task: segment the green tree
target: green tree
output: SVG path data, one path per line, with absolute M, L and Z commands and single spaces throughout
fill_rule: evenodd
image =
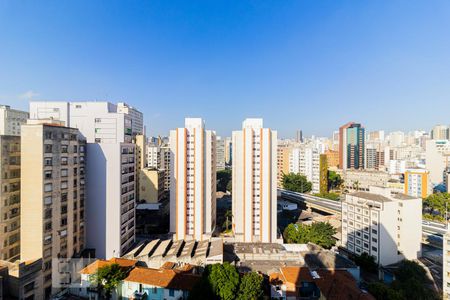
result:
M 310 225 L 298 224 L 289 224 L 286 228 L 284 232 L 284 238 L 287 243 L 295 243 L 304 244 L 310 242 L 318 245 L 325 248 L 329 249 L 335 245 L 336 241 L 333 237 L 336 231 L 329 223 L 323 222 L 317 222 Z
M 227 210 L 225 213 L 225 230 L 229 230 L 230 220 L 231 222 L 232 216 L 232 212 L 231 210 Z
M 231 169 L 224 169 L 226 170 L 221 170 L 217 171 L 216 176 L 217 191 L 227 192 L 227 187 L 232 177 L 232 173 Z
M 361 255 L 357 256 L 355 256 L 354 261 L 355 263 L 363 269 L 368 272 L 375 273 L 378 271 L 378 266 L 376 262 L 375 261 L 374 257 L 364 252 Z
M 288 174 L 283 174 L 282 181 L 283 188 L 290 191 L 302 193 L 306 193 L 311 191 L 312 187 L 312 186 L 311 182 L 308 182 L 306 176 L 301 175 L 301 174 L 290 173 Z
M 211 287 L 214 294 L 220 299 L 225 300 L 229 300 L 234 299 L 238 291 L 240 278 L 236 268 L 227 262 L 223 264 L 219 264 L 209 265 L 207 269 L 208 282 Z
M 328 192 L 330 193 L 318 193 L 313 195 L 315 196 L 331 200 L 338 201 L 340 200 L 340 195 L 336 193 Z
M 343 181 L 340 175 L 335 172 L 330 170 L 329 172 L 328 170 L 328 189 L 331 190 L 336 190 L 340 189 L 343 183 Z
M 429 211 L 428 212 L 433 219 L 435 215 L 437 220 L 438 219 L 445 217 L 446 209 L 446 204 L 448 209 L 449 207 L 450 209 L 450 194 L 448 193 L 437 193 L 431 195 L 424 199 L 423 206 L 425 211 Z
M 369 293 L 373 295 L 377 300 L 406 300 L 400 292 L 393 289 L 388 286 L 388 285 L 381 282 L 373 282 L 368 285 L 368 289 Z
M 263 277 L 255 272 L 251 272 L 246 274 L 242 277 L 241 282 L 239 286 L 239 291 L 237 299 L 242 300 L 252 300 L 261 299 L 263 295 Z
M 416 262 L 415 261 L 403 260 L 400 264 L 398 268 L 395 273 L 395 280 L 392 285 L 393 289 L 399 290 L 406 299 L 420 299 L 429 300 L 438 299 L 437 295 L 429 288 L 430 280 L 427 275 L 425 269 Z
M 106 299 L 110 299 L 113 292 L 122 280 L 126 278 L 128 273 L 128 269 L 124 268 L 117 264 L 110 264 L 103 267 L 99 268 L 95 274 L 91 277 L 91 281 L 93 284 L 98 286 L 100 290 L 103 294 Z
M 325 154 L 321 154 L 320 157 L 320 176 L 319 174 L 320 180 L 320 193 L 324 193 L 322 194 L 328 193 L 328 170 L 327 157 Z
M 226 190 L 230 192 L 231 194 L 232 192 L 232 180 L 230 180 L 227 185 L 226 188 Z

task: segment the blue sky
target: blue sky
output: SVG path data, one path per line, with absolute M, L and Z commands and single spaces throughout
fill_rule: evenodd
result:
M 307 135 L 328 135 L 340 125 L 351 120 L 363 123 L 369 131 L 380 129 L 393 130 L 428 129 L 436 123 L 450 124 L 450 1 L 238 1 L 8 1 L 0 0 L 0 102 L 26 110 L 29 98 L 40 100 L 108 100 L 112 102 L 125 101 L 144 112 L 148 135 L 167 134 L 169 129 L 182 126 L 186 116 L 203 117 L 208 127 L 225 136 L 239 128 L 245 117 L 263 117 L 267 126 L 278 130 L 281 137 L 293 137 L 298 127 Z

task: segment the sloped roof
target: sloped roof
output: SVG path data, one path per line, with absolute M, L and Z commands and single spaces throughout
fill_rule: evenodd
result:
M 112 258 L 109 260 L 105 260 L 99 259 L 92 263 L 87 266 L 80 271 L 81 274 L 86 274 L 91 275 L 97 272 L 98 269 L 111 264 L 117 264 L 121 266 L 122 267 L 126 267 L 126 268 L 135 266 L 138 261 L 134 260 L 127 259 L 121 258 Z

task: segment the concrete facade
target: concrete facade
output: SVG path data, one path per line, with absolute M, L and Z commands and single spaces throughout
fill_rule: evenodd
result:
M 0 166 L 0 186 L 1 190 L 0 197 L 0 259 L 10 261 L 14 261 L 19 259 L 20 251 L 20 156 L 20 136 L 12 136 L 0 135 L 0 151 L 1 155 Z
M 241 131 L 233 131 L 233 153 L 232 184 L 233 196 L 232 200 L 233 226 L 234 235 L 237 242 L 264 242 L 266 243 L 277 242 L 277 132 L 267 128 L 263 128 L 263 119 L 246 119 L 243 123 Z
M 0 105 L 0 135 L 7 135 L 20 136 L 21 132 L 21 125 L 26 123 L 28 116 L 28 112 L 13 109 L 9 106 L 5 105 Z
M 58 257 L 71 258 L 85 248 L 85 163 L 86 141 L 77 129 L 62 126 L 62 122 L 50 120 L 29 120 L 27 124 L 22 126 L 21 147 L 21 225 L 20 229 L 21 245 L 20 257 L 24 261 L 34 260 L 42 258 L 43 278 L 43 285 L 46 297 L 52 293 L 52 259 Z
M 210 237 L 215 228 L 216 222 L 216 136 L 214 131 L 206 130 L 202 119 L 198 118 L 185 118 L 185 128 L 178 128 L 170 132 L 170 147 L 171 153 L 170 164 L 170 178 L 171 182 L 170 191 L 170 230 L 174 235 L 174 240 L 189 239 L 203 240 Z

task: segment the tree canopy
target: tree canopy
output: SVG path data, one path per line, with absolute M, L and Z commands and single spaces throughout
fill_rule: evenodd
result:
M 380 282 L 369 284 L 369 292 L 379 300 L 392 299 L 397 300 L 415 299 L 432 300 L 439 299 L 438 295 L 430 288 L 430 280 L 427 276 L 425 269 L 416 262 L 415 261 L 403 260 L 395 272 L 395 279 L 390 286 Z
M 304 193 L 310 192 L 312 189 L 312 183 L 307 180 L 306 176 L 300 174 L 290 173 L 288 174 L 283 174 L 282 181 L 282 185 L 284 189 L 295 192 Z
M 112 293 L 115 289 L 120 283 L 121 281 L 127 277 L 127 269 L 123 268 L 117 264 L 110 264 L 97 269 L 99 270 L 91 277 L 91 282 L 99 287 L 103 291 L 105 298 L 109 299 L 111 297 Z
M 329 249 L 335 245 L 336 241 L 333 237 L 336 231 L 329 223 L 323 222 L 317 222 L 310 225 L 298 224 L 289 224 L 286 228 L 284 232 L 284 238 L 287 243 L 298 243 L 302 244 L 310 242 L 318 245 L 325 248 Z
M 450 210 L 450 194 L 448 193 L 437 193 L 431 195 L 426 198 L 425 199 L 423 203 L 424 211 L 429 215 L 429 219 L 431 219 L 442 220 L 445 215 L 446 209 L 446 202 Z
M 333 190 L 340 189 L 343 183 L 343 181 L 340 175 L 335 172 L 336 171 L 328 171 L 328 188 L 329 190 Z
M 231 181 L 232 176 L 232 172 L 231 169 L 224 169 L 226 170 L 221 170 L 217 171 L 216 176 L 217 191 L 227 192 L 228 186 Z
M 258 273 L 252 272 L 248 273 L 241 277 L 240 277 L 236 268 L 227 262 L 223 264 L 216 264 L 207 266 L 203 275 L 202 280 L 198 282 L 189 295 L 189 299 L 208 299 L 230 300 L 234 299 L 245 300 L 254 300 L 261 299 L 263 295 L 263 278 Z

